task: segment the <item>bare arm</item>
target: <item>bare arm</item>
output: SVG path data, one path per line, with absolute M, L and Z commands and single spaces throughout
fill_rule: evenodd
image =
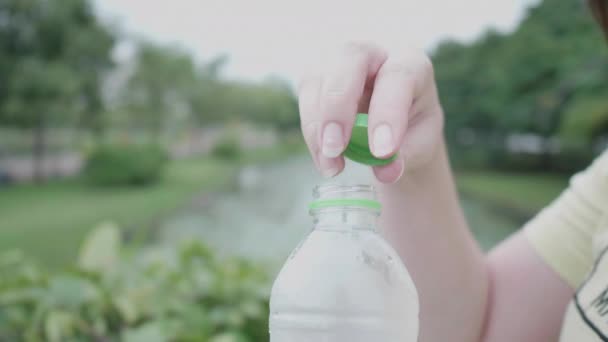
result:
M 523 234 L 519 233 L 503 242 L 486 257 L 480 250 L 469 231 L 458 203 L 447 161 L 443 155 L 434 165 L 417 174 L 407 174 L 395 185 L 379 185 L 384 207 L 383 222 L 387 237 L 400 253 L 417 286 L 421 304 L 421 342 L 434 341 L 534 342 L 543 341 L 557 341 L 566 306 L 572 295 L 572 289 L 551 270 L 534 252 Z
M 345 162 L 341 154 L 348 143 L 356 111 L 369 112 L 370 148 L 376 157 L 385 157 L 397 153 L 398 157 L 392 164 L 374 168 L 383 207 L 382 218 L 386 236 L 401 256 L 412 275 L 419 292 L 421 308 L 421 342 L 451 341 L 456 342 L 497 342 L 508 341 L 529 342 L 550 341 L 556 338 L 564 308 L 572 292 L 534 253 L 520 234 L 504 243 L 487 257 L 483 255 L 468 228 L 458 201 L 442 135 L 443 115 L 438 99 L 431 63 L 424 53 L 405 51 L 392 55 L 379 48 L 367 45 L 355 44 L 346 47 L 337 62 L 326 70 L 304 80 L 299 90 L 300 111 L 304 136 L 316 166 L 323 175 L 330 177 L 342 171 Z
M 489 254 L 487 262 L 492 285 L 492 290 L 489 297 L 489 310 L 487 314 L 487 322 L 484 341 L 488 342 L 529 341 L 558 341 L 562 321 L 567 305 L 573 294 L 573 290 L 538 256 L 522 233 L 518 233 L 505 241 Z
M 388 239 L 400 254 L 413 278 L 419 293 L 421 307 L 420 318 L 420 341 L 478 341 L 481 335 L 485 316 L 489 283 L 489 276 L 485 266 L 484 256 L 469 231 L 458 201 L 444 149 L 442 148 L 436 160 L 418 172 L 407 174 L 395 185 L 378 185 L 383 205 L 382 226 Z

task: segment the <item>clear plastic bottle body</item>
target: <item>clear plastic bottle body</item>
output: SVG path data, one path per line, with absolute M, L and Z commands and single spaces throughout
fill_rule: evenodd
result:
M 292 254 L 277 277 L 273 287 L 270 306 L 271 311 L 270 324 L 271 342 L 307 342 L 311 341 L 326 342 L 413 342 L 417 340 L 418 330 L 418 299 L 415 287 L 405 267 L 396 253 L 375 230 L 375 221 L 380 211 L 354 205 L 350 206 L 332 206 L 311 211 L 315 219 L 315 226 L 312 232 Z M 366 186 L 348 187 L 333 186 L 317 189 L 316 198 L 348 198 L 374 197 L 372 189 Z

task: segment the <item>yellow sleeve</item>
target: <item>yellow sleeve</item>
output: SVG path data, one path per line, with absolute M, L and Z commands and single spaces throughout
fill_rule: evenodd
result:
M 593 238 L 599 227 L 605 210 L 608 206 L 608 152 L 604 152 L 588 169 L 576 175 L 571 179 L 569 188 L 562 193 L 553 203 L 542 211 L 524 227 L 524 232 L 533 247 L 544 261 L 553 269 L 573 288 L 577 288 L 583 281 L 593 264 Z

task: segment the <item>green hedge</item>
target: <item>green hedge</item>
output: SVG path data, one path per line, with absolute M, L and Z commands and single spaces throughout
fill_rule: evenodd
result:
M 143 185 L 153 183 L 159 180 L 163 170 L 168 161 L 168 157 L 166 151 L 161 146 L 153 144 L 147 145 L 123 144 L 110 144 L 97 147 L 90 153 L 87 159 L 85 169 L 85 177 L 91 183 L 97 185 Z
M 268 279 L 264 270 L 242 259 L 218 259 L 203 243 L 191 241 L 177 247 L 149 247 L 130 253 L 122 245 L 119 230 L 111 224 L 104 224 L 92 232 L 83 245 L 77 265 L 67 271 L 49 272 L 29 262 L 17 252 L 3 254 L 0 259 L 0 341 L 110 341 L 143 342 L 180 341 L 247 342 L 268 341 Z
M 239 140 L 236 135 L 230 135 L 225 136 L 218 141 L 213 147 L 211 153 L 215 158 L 226 160 L 237 160 L 242 156 L 242 151 Z

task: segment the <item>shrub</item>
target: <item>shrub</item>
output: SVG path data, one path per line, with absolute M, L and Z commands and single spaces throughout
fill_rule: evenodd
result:
M 233 135 L 227 135 L 219 140 L 214 146 L 211 152 L 211 154 L 215 157 L 226 160 L 236 160 L 241 157 L 241 148 L 240 143 L 237 137 Z
M 0 256 L 0 319 L 0 341 L 123 341 L 127 342 L 188 341 L 230 341 L 247 342 L 268 341 L 268 280 L 264 270 L 243 259 L 219 259 L 202 243 L 192 240 L 178 247 L 153 246 L 128 255 L 124 252 L 118 229 L 109 223 L 95 229 L 82 248 L 78 264 L 72 270 L 51 272 L 26 261 L 21 254 L 13 253 Z
M 103 145 L 96 148 L 90 153 L 86 162 L 85 171 L 85 177 L 90 183 L 98 185 L 143 185 L 153 183 L 159 180 L 168 158 L 166 151 L 158 145 Z

